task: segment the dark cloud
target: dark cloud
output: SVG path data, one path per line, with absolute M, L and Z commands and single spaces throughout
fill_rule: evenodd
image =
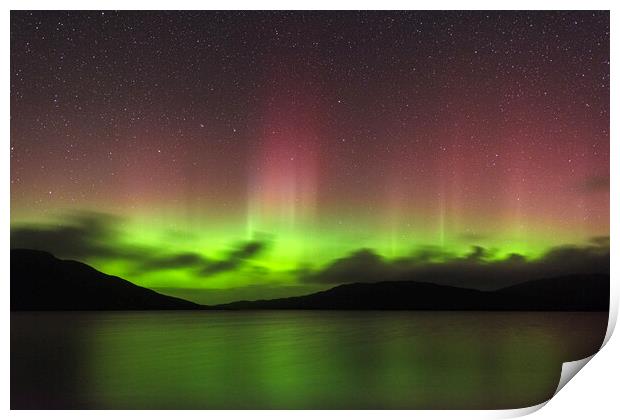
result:
M 470 253 L 466 255 L 466 259 L 470 261 L 481 261 L 489 257 L 490 253 L 488 250 L 483 247 L 479 246 L 473 246 L 471 251 Z
M 303 279 L 311 283 L 333 283 L 362 282 L 367 282 L 378 281 L 375 279 L 384 277 L 390 268 L 382 258 L 373 251 L 369 249 L 362 249 L 349 256 L 335 260 L 328 265 L 324 270 L 317 272 L 312 272 L 307 268 L 304 273 L 300 273 Z
M 234 249 L 222 260 L 212 261 L 199 271 L 200 274 L 204 276 L 211 276 L 222 272 L 235 270 L 252 258 L 256 256 L 264 250 L 267 243 L 263 241 L 252 241 L 241 244 L 238 248 Z
M 473 246 L 471 252 L 463 257 L 437 252 L 431 248 L 408 257 L 389 261 L 382 258 L 372 250 L 366 249 L 357 251 L 346 257 L 334 260 L 322 269 L 314 271 L 307 268 L 298 273 L 299 278 L 305 283 L 337 284 L 357 282 L 369 282 L 410 280 L 490 290 L 536 278 L 579 273 L 609 273 L 609 238 L 598 237 L 585 246 L 574 246 L 570 245 L 552 248 L 540 258 L 531 261 L 519 254 L 511 254 L 500 260 L 492 259 L 493 252 L 479 246 Z
M 200 267 L 208 264 L 210 262 L 204 257 L 198 253 L 188 252 L 182 252 L 182 253 L 162 255 L 145 259 L 139 268 L 143 271 L 147 271 L 167 269 L 171 269 L 193 267 Z
M 591 237 L 590 241 L 592 244 L 602 248 L 609 248 L 610 246 L 610 237 L 608 236 L 597 236 L 592 238 Z
M 610 176 L 590 176 L 585 179 L 577 186 L 577 190 L 582 193 L 605 192 L 609 192 L 610 188 Z
M 134 273 L 172 269 L 192 269 L 200 276 L 206 277 L 228 271 L 237 270 L 249 260 L 264 250 L 268 243 L 267 239 L 245 242 L 228 252 L 223 260 L 210 259 L 196 252 L 167 253 L 154 247 L 120 245 L 122 241 L 122 233 L 117 228 L 122 220 L 117 217 L 106 214 L 91 212 L 77 212 L 66 215 L 55 224 L 33 224 L 16 226 L 11 228 L 11 248 L 24 248 L 48 251 L 58 257 L 81 260 L 100 259 L 124 260 L 132 264 Z
M 75 212 L 67 215 L 54 224 L 31 224 L 12 227 L 10 240 L 12 248 L 25 248 L 45 250 L 63 258 L 73 258 L 77 259 L 93 257 L 120 258 L 132 258 L 138 256 L 140 250 L 117 247 L 112 247 L 108 244 L 114 241 L 118 234 L 115 229 L 118 223 L 119 219 L 111 215 L 92 212 Z
M 438 261 L 438 262 L 457 257 L 456 254 L 447 251 L 443 248 L 438 246 L 421 246 L 414 251 L 411 256 L 404 259 L 407 260 L 413 259 L 420 262 L 429 262 Z

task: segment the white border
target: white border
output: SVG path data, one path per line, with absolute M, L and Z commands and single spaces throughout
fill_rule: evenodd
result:
M 7 413 L 9 409 L 9 330 L 10 326 L 9 307 L 9 211 L 10 207 L 9 176 L 10 155 L 9 149 L 10 67 L 9 10 L 38 9 L 42 10 L 63 9 L 125 10 L 134 9 L 158 10 L 163 9 L 182 10 L 225 9 L 294 9 L 298 10 L 347 9 L 397 10 L 403 9 L 452 10 L 466 9 L 481 10 L 611 10 L 611 67 L 612 75 L 618 44 L 614 23 L 617 23 L 611 1 L 543 1 L 539 0 L 503 1 L 453 1 L 437 0 L 430 3 L 414 3 L 402 0 L 368 1 L 307 0 L 294 2 L 279 0 L 251 1 L 245 0 L 229 0 L 225 2 L 178 0 L 174 2 L 158 0 L 146 1 L 132 0 L 84 1 L 68 0 L 56 1 L 10 0 L 4 3 L 7 7 L 1 15 L 0 26 L 3 30 L 2 55 L 3 94 L 2 103 L 4 118 L 2 122 L 4 138 L 0 152 L 1 159 L 0 168 L 5 179 L 0 185 L 3 203 L 1 214 L 5 222 L 0 225 L 4 251 L 0 255 L 5 313 L 1 324 L 5 343 L 2 347 L 2 364 L 4 375 L 1 398 Z M 424 418 L 499 418 L 520 416 L 535 411 L 534 417 L 538 419 L 561 418 L 565 419 L 602 418 L 613 418 L 618 412 L 616 384 L 620 364 L 617 357 L 620 347 L 617 338 L 608 341 L 617 319 L 618 307 L 618 250 L 614 239 L 618 237 L 617 216 L 620 212 L 618 205 L 619 189 L 617 179 L 619 166 L 617 144 L 612 137 L 611 146 L 611 166 L 612 170 L 611 191 L 611 227 L 611 274 L 612 296 L 609 327 L 605 346 L 578 375 L 578 379 L 570 382 L 553 398 L 546 404 L 527 409 L 496 411 L 322 411 L 176 411 L 173 415 L 199 419 L 206 415 L 225 420 L 248 416 L 254 419 L 274 420 L 294 418 L 313 420 L 318 416 L 330 418 L 349 416 L 361 419 L 374 419 L 379 416 L 397 419 Z M 9 416 L 17 418 L 29 418 L 43 415 L 49 419 L 96 418 L 106 418 L 111 414 L 104 411 L 38 411 L 10 411 Z M 113 414 L 122 418 L 147 416 L 151 419 L 165 419 L 174 413 L 163 411 L 118 411 Z M 611 116 L 617 105 L 618 91 L 611 83 Z M 615 133 L 617 125 L 611 117 L 611 133 Z

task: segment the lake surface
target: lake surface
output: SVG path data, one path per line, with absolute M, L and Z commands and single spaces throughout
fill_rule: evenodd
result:
M 559 380 L 562 362 L 586 357 L 598 350 L 604 338 L 608 313 L 473 312 L 220 311 L 111 312 L 11 313 L 11 408 L 180 409 L 455 409 L 518 408 L 541 403 L 552 396 Z

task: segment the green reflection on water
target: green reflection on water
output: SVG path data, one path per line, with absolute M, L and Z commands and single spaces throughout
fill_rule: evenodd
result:
M 66 348 L 75 353 L 68 363 L 77 367 L 73 378 L 62 378 L 63 382 L 75 380 L 74 392 L 63 400 L 65 406 L 93 408 L 306 408 L 310 409 L 415 408 L 516 408 L 536 404 L 549 398 L 557 386 L 562 362 L 588 356 L 598 349 L 604 335 L 607 319 L 607 313 L 487 313 L 465 312 L 385 312 L 259 311 L 255 312 L 143 312 L 121 313 L 12 315 L 12 388 L 14 384 L 13 371 L 22 365 L 13 359 L 24 339 L 32 346 L 32 332 L 49 324 L 62 323 L 65 327 L 61 340 L 68 341 L 68 324 L 74 344 Z M 28 393 L 29 382 L 23 374 L 16 391 Z M 13 334 L 17 323 L 21 332 Z M 54 340 L 54 333 L 45 340 Z

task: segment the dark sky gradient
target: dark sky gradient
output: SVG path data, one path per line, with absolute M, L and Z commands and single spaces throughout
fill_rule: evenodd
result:
M 500 261 L 516 253 L 532 260 L 563 244 L 586 246 L 592 238 L 609 235 L 609 12 L 73 12 L 11 12 L 11 219 L 13 228 L 48 231 L 82 224 L 84 211 L 116 216 L 116 234 L 98 239 L 125 256 L 88 254 L 84 259 L 101 269 L 153 287 L 228 288 L 307 284 L 307 274 L 364 249 L 390 261 L 432 246 L 450 255 L 444 261 L 467 256 L 474 245 L 486 250 L 485 261 Z M 125 250 L 162 254 L 149 273 L 136 273 L 143 259 L 132 265 Z M 203 275 L 232 258 L 231 269 Z M 265 244 L 249 256 L 240 251 L 251 244 Z M 162 261 L 178 261 L 174 267 L 161 267 Z

